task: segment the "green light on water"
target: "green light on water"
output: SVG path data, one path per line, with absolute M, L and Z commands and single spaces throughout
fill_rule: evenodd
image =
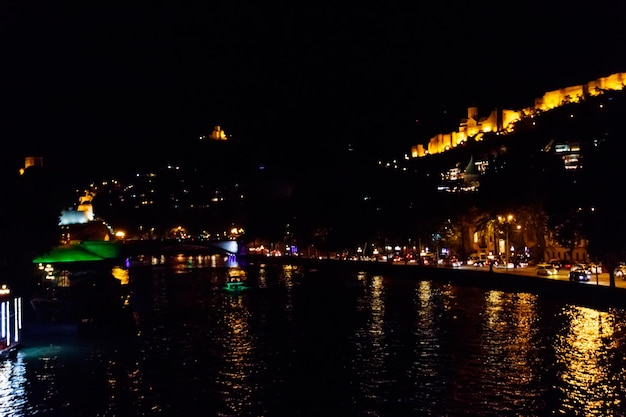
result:
M 227 291 L 233 291 L 233 292 L 245 290 L 246 289 L 250 287 L 246 286 L 243 282 L 227 282 L 224 288 Z

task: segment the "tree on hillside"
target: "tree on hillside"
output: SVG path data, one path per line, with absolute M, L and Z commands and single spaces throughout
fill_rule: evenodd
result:
M 550 217 L 550 223 L 551 237 L 560 247 L 568 249 L 571 259 L 575 248 L 579 247 L 586 240 L 586 236 L 583 211 L 583 207 L 574 207 L 566 213 L 554 214 Z
M 490 210 L 474 208 L 473 214 L 470 218 L 474 228 L 488 238 L 492 236 L 495 242 L 508 237 L 509 245 L 515 247 L 516 254 L 520 254 L 520 248 L 528 247 L 531 252 L 532 259 L 536 261 L 542 260 L 545 246 L 545 237 L 547 230 L 546 217 L 540 204 L 527 204 L 529 205 L 507 207 L 501 206 L 496 209 Z
M 615 286 L 615 278 L 614 271 L 621 261 L 626 260 L 626 247 L 624 243 L 624 238 L 626 231 L 626 225 L 623 219 L 623 212 L 617 212 L 614 207 L 605 207 L 597 207 L 590 215 L 587 223 L 586 234 L 589 240 L 589 250 L 591 259 L 601 263 L 605 268 L 609 274 L 611 288 Z
M 602 263 L 609 274 L 611 287 L 615 286 L 614 270 L 620 261 L 626 260 L 626 222 L 624 215 L 620 187 L 624 180 L 623 163 L 623 157 L 626 147 L 622 136 L 608 131 L 604 136 L 604 143 L 586 161 L 585 171 L 588 173 L 584 180 L 584 184 L 587 192 L 589 203 L 584 212 L 584 227 L 583 231 L 589 242 L 589 251 L 591 258 Z
M 462 229 L 460 221 L 452 221 L 452 219 L 447 219 L 440 225 L 440 231 L 438 234 L 441 238 L 439 243 L 443 248 L 443 246 L 447 247 L 452 255 L 460 255 L 464 256 L 463 239 Z

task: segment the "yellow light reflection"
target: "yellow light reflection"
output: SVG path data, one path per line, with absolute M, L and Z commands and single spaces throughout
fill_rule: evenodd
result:
M 439 372 L 437 365 L 437 359 L 439 355 L 440 335 L 436 330 L 437 328 L 434 324 L 437 320 L 437 304 L 433 301 L 437 295 L 433 287 L 433 281 L 420 281 L 415 291 L 415 298 L 414 302 L 416 308 L 415 331 L 419 336 L 420 340 L 425 340 L 429 343 L 419 343 L 414 347 L 416 355 L 410 371 L 413 376 L 418 379 L 435 377 Z
M 605 415 L 604 411 L 608 409 L 615 409 L 616 405 L 620 403 L 622 395 L 615 383 L 615 370 L 609 367 L 612 362 L 611 355 L 615 347 L 614 330 L 615 326 L 614 317 L 608 313 L 588 308 L 576 306 L 570 306 L 563 310 L 563 315 L 567 320 L 566 327 L 555 340 L 555 359 L 562 369 L 560 379 L 563 384 L 560 388 L 562 392 L 561 413 L 565 415 L 574 411 L 580 415 Z
M 361 375 L 358 380 L 370 382 L 359 387 L 361 396 L 369 401 L 381 399 L 384 392 L 383 386 L 389 383 L 385 375 L 386 370 L 385 363 L 389 353 L 389 348 L 386 343 L 384 322 L 385 306 L 383 276 L 373 276 L 369 285 L 365 287 L 365 292 L 359 303 L 359 309 L 369 314 L 367 321 L 361 328 L 357 329 L 354 338 L 355 353 L 352 362 L 356 373 Z
M 252 395 L 257 388 L 251 379 L 253 368 L 251 356 L 254 349 L 254 340 L 250 333 L 249 323 L 250 313 L 244 303 L 244 296 L 240 294 L 225 297 L 223 306 L 226 334 L 222 340 L 223 344 L 222 365 L 217 376 L 217 382 L 220 386 L 224 405 L 228 410 L 224 415 L 246 415 L 245 411 L 252 405 Z
M 294 266 L 290 265 L 283 265 L 282 272 L 279 277 L 280 282 L 284 285 L 287 293 L 286 297 L 285 312 L 291 315 L 294 309 L 294 298 L 293 294 L 294 288 Z
M 121 282 L 121 285 L 127 285 L 129 282 L 129 274 L 128 270 L 117 266 L 112 268 L 112 273 L 113 277 Z
M 535 324 L 539 319 L 539 314 L 537 310 L 537 295 L 525 293 L 510 293 L 493 290 L 487 293 L 486 298 L 484 325 L 483 333 L 481 337 L 482 362 L 479 368 L 483 374 L 476 377 L 483 379 L 486 385 L 494 384 L 503 385 L 498 388 L 499 396 L 492 400 L 494 408 L 508 401 L 512 401 L 528 390 L 533 390 L 530 386 L 538 378 L 536 365 L 540 360 L 543 352 L 532 342 L 537 339 L 535 333 L 539 327 Z
M 257 277 L 259 289 L 260 288 L 267 288 L 268 284 L 267 283 L 267 265 L 265 264 L 260 264 L 260 266 L 258 272 L 258 279 Z

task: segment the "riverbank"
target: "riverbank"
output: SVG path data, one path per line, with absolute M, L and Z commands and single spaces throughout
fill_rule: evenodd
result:
M 433 280 L 460 285 L 466 285 L 510 292 L 526 292 L 540 294 L 580 305 L 596 308 L 626 308 L 626 287 L 611 287 L 607 285 L 597 285 L 595 281 L 583 283 L 538 276 L 534 274 L 524 274 L 520 271 L 490 270 L 486 268 L 459 268 L 428 266 L 422 266 L 415 264 L 392 263 L 365 261 L 356 261 L 294 257 L 261 257 L 247 256 L 245 260 L 249 263 L 291 264 L 322 271 L 326 268 L 336 270 L 366 271 L 370 273 L 383 275 L 390 274 L 406 278 L 424 280 Z

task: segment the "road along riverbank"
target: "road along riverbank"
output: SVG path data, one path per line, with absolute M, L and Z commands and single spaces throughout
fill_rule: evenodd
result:
M 405 264 L 363 261 L 357 261 L 295 257 L 262 257 L 246 256 L 244 260 L 248 263 L 286 264 L 299 265 L 305 268 L 322 271 L 326 269 L 360 271 L 383 275 L 390 275 L 407 278 L 423 280 L 433 280 L 460 285 L 466 285 L 500 290 L 510 292 L 526 292 L 540 294 L 576 304 L 602 309 L 613 308 L 626 308 L 626 288 L 620 287 L 611 287 L 607 285 L 597 285 L 593 280 L 589 282 L 574 282 L 533 275 L 527 275 L 516 272 L 490 271 L 486 269 L 473 269 L 442 267 L 424 266 L 413 264 Z

